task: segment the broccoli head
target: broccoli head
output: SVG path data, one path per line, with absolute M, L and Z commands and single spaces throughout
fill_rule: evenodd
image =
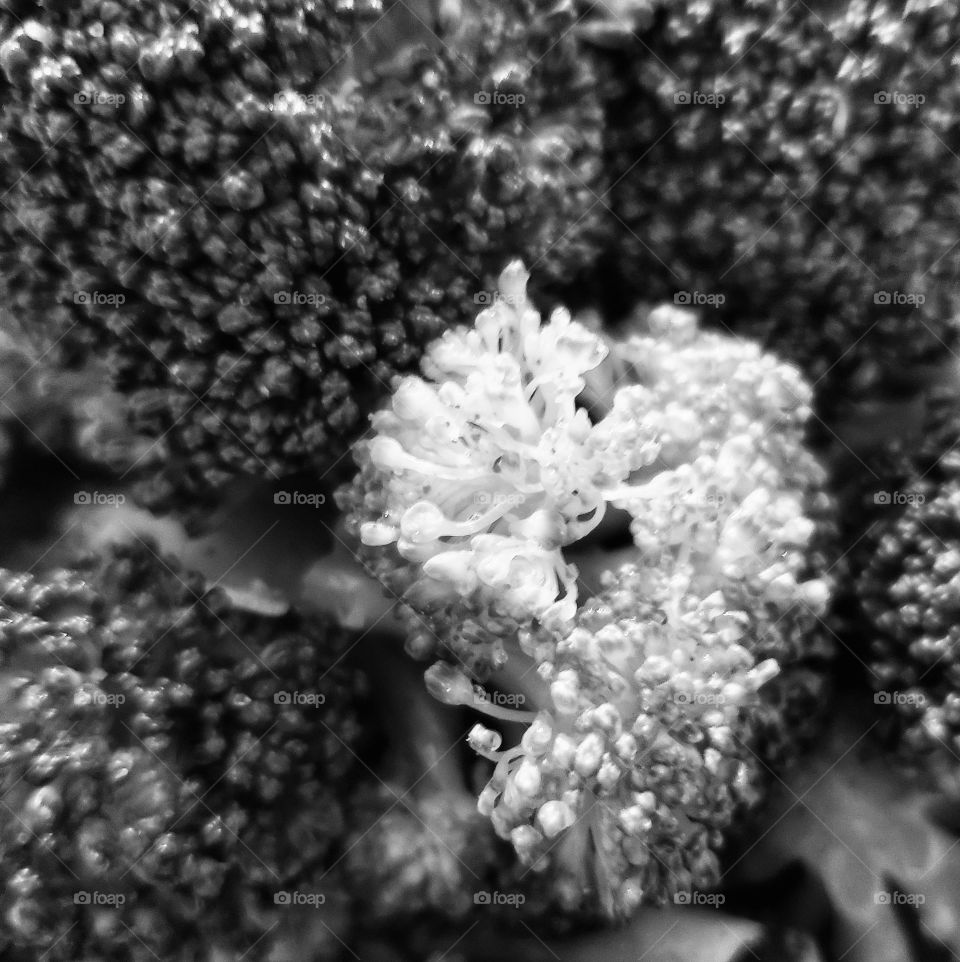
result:
M 0 822 L 4 891 L 0 935 L 7 958 L 195 959 L 250 952 L 249 958 L 268 958 L 296 926 L 290 891 L 330 897 L 332 913 L 339 885 L 323 875 L 337 857 L 362 730 L 357 711 L 364 690 L 362 677 L 339 662 L 347 639 L 330 624 L 304 622 L 291 615 L 273 619 L 233 610 L 222 595 L 143 544 L 116 548 L 101 560 L 39 576 L 4 571 L 0 576 L 3 676 L 7 702 L 0 734 L 4 804 Z
M 894 742 L 915 758 L 922 757 L 928 762 L 954 759 L 960 743 L 960 704 L 956 695 L 959 674 L 954 653 L 960 578 L 960 409 L 954 397 L 934 397 L 928 405 L 921 441 L 908 450 L 883 451 L 878 459 L 887 470 L 860 484 L 861 513 L 871 521 L 864 537 L 858 576 L 853 584 L 853 623 L 859 636 L 868 640 L 867 657 L 875 703 L 885 711 Z
M 622 292 L 624 310 L 637 295 L 703 305 L 705 323 L 759 338 L 765 346 L 801 366 L 818 387 L 821 401 L 860 396 L 879 385 L 900 386 L 913 364 L 943 357 L 956 341 L 956 261 L 954 221 L 960 198 L 957 188 L 958 64 L 950 52 L 957 33 L 957 13 L 944 5 L 890 1 L 837 4 L 674 2 L 616 4 L 622 22 L 608 21 L 602 35 L 610 45 L 600 51 L 609 134 L 606 145 L 615 238 L 609 260 L 618 280 L 605 289 Z M 604 25 L 586 20 L 587 35 Z
M 465 318 L 465 305 L 488 294 L 504 248 L 543 262 L 544 277 L 567 279 L 599 252 L 597 199 L 602 115 L 590 73 L 569 34 L 555 43 L 555 16 L 542 4 L 524 0 L 503 9 L 486 4 L 457 26 L 457 42 L 408 43 L 390 63 L 364 62 L 380 4 L 335 2 L 190 5 L 186 0 L 157 0 L 136 9 L 113 3 L 55 6 L 24 2 L 0 14 L 0 65 L 6 78 L 0 148 L 8 180 L 0 227 L 4 296 L 21 327 L 42 330 L 66 361 L 91 350 L 107 354 L 115 384 L 129 399 L 132 426 L 157 440 L 165 463 L 142 480 L 139 493 L 149 506 L 166 507 L 180 491 L 195 499 L 242 473 L 268 478 L 331 469 L 363 427 L 366 413 L 446 326 Z

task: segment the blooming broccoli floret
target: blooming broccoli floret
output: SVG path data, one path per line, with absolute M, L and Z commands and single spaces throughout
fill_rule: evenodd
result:
M 451 593 L 496 601 L 500 615 L 522 617 L 531 612 L 546 620 L 569 618 L 575 609 L 575 573 L 564 561 L 559 547 L 580 539 L 601 519 L 605 508 L 604 487 L 614 484 L 626 469 L 619 463 L 608 473 L 606 447 L 594 442 L 595 428 L 574 401 L 584 386 L 583 373 L 598 364 L 607 351 L 602 342 L 559 308 L 542 328 L 539 315 L 526 300 L 527 273 L 517 261 L 503 272 L 497 304 L 479 313 L 475 328 L 451 331 L 429 348 L 421 365 L 425 376 L 401 380 L 388 409 L 372 415 L 374 438 L 356 445 L 355 458 L 367 471 L 360 479 L 358 493 L 372 489 L 362 506 L 375 520 L 355 519 L 365 546 L 394 545 L 407 572 L 423 567 L 415 588 L 424 598 Z M 392 556 L 379 555 L 375 564 L 385 579 L 394 563 Z M 373 474 L 383 480 L 382 488 L 370 483 Z
M 283 892 L 327 893 L 333 914 L 342 884 L 324 876 L 339 848 L 362 730 L 357 712 L 364 686 L 356 671 L 339 663 L 348 638 L 330 624 L 249 615 L 232 608 L 221 595 L 144 544 L 114 549 L 101 560 L 39 576 L 0 572 L 2 680 L 7 706 L 0 732 L 4 805 L 0 817 L 4 924 L 0 933 L 5 958 L 185 959 L 247 953 L 255 960 L 288 953 L 297 910 L 283 907 Z
M 8 180 L 0 227 L 4 299 L 22 327 L 40 329 L 67 361 L 92 349 L 108 357 L 117 389 L 129 396 L 132 426 L 155 439 L 164 467 L 152 467 L 139 489 L 144 502 L 162 509 L 181 491 L 194 498 L 242 473 L 272 479 L 302 471 L 327 472 L 364 427 L 365 415 L 446 325 L 466 319 L 465 306 L 491 289 L 504 247 L 539 261 L 555 284 L 579 271 L 599 252 L 597 210 L 601 115 L 589 68 L 576 58 L 572 35 L 555 42 L 553 20 L 543 5 L 523 0 L 508 8 L 486 4 L 442 44 L 407 43 L 387 65 L 363 60 L 382 5 L 332 2 L 192 5 L 184 0 L 156 0 L 137 10 L 107 3 L 55 7 L 27 2 L 0 16 L 0 64 L 6 77 L 0 151 Z
M 823 404 L 903 382 L 914 362 L 943 357 L 956 341 L 957 298 L 953 219 L 958 200 L 957 156 L 952 145 L 958 110 L 958 63 L 950 53 L 958 30 L 954 8 L 932 3 L 875 2 L 807 5 L 784 0 L 762 3 L 642 1 L 589 6 L 607 22 L 585 20 L 586 33 L 604 41 L 599 50 L 608 119 L 607 158 L 612 183 L 611 261 L 620 264 L 615 285 L 603 280 L 623 311 L 638 296 L 704 304 L 704 322 L 760 338 L 769 349 L 800 365 L 817 386 Z
M 635 382 L 617 390 L 610 411 L 595 423 L 577 401 L 591 373 L 610 352 L 606 342 L 558 308 L 545 325 L 526 297 L 527 274 L 517 261 L 503 271 L 497 303 L 479 313 L 474 328 L 449 331 L 428 349 L 422 363 L 423 376 L 401 380 L 388 408 L 372 415 L 373 436 L 354 447 L 360 473 L 339 499 L 377 577 L 424 615 L 433 614 L 434 630 L 458 655 L 472 661 L 470 650 L 486 633 L 490 665 L 502 662 L 493 626 L 484 624 L 483 611 L 516 628 L 532 617 L 550 628 L 569 623 L 577 607 L 577 573 L 561 550 L 584 537 L 600 522 L 609 503 L 630 511 L 634 541 L 651 561 L 674 548 L 694 571 L 701 541 L 736 578 L 746 579 L 751 566 L 760 581 L 743 590 L 798 591 L 790 573 L 797 570 L 815 526 L 804 514 L 804 499 L 822 485 L 824 471 L 800 441 L 811 392 L 794 369 L 780 364 L 747 341 L 698 332 L 693 313 L 664 306 L 646 319 L 650 333 L 616 345 L 616 358 Z M 444 607 L 452 600 L 475 611 L 475 618 L 458 625 Z M 823 586 L 814 580 L 801 588 L 818 607 L 823 601 Z M 768 551 L 773 530 L 779 553 Z
M 523 265 L 514 262 L 502 273 L 498 301 L 479 314 L 473 329 L 449 331 L 425 352 L 421 377 L 401 381 L 388 408 L 372 416 L 373 436 L 356 447 L 359 475 L 339 496 L 365 560 L 388 589 L 405 601 L 413 653 L 443 657 L 427 671 L 428 688 L 441 700 L 530 725 L 519 746 L 500 753 L 500 735 L 479 726 L 470 738 L 475 749 L 498 764 L 479 805 L 527 864 L 554 871 L 567 907 L 591 903 L 615 917 L 715 877 L 719 833 L 738 809 L 756 801 L 758 771 L 787 715 L 780 688 L 764 703 L 773 676 L 830 654 L 818 624 L 832 593 L 819 524 L 829 519 L 832 502 L 822 490 L 826 472 L 801 441 L 812 392 L 794 368 L 778 363 L 749 341 L 698 332 L 694 314 L 672 307 L 657 308 L 642 320 L 648 333 L 610 344 L 558 308 L 545 324 L 527 299 Z M 632 566 L 604 577 L 603 594 L 583 606 L 569 549 L 597 525 L 610 505 L 627 511 L 634 543 Z M 512 684 L 534 676 L 549 684 L 533 711 L 505 708 L 482 697 L 476 683 L 504 666 Z M 588 378 L 595 403 L 612 381 L 624 380 L 595 421 L 581 404 Z M 797 688 L 809 705 L 807 677 Z
M 568 634 L 557 639 L 548 658 L 537 643 L 538 673 L 549 682 L 549 704 L 541 707 L 517 747 L 499 752 L 500 737 L 479 724 L 469 736 L 476 750 L 497 762 L 495 770 L 478 803 L 501 837 L 511 840 L 523 862 L 551 872 L 571 907 L 593 898 L 606 916 L 625 916 L 643 901 L 659 903 L 680 892 L 711 887 L 719 880 L 718 847 L 737 810 L 757 801 L 762 770 L 751 750 L 751 711 L 759 702 L 758 689 L 779 671 L 775 659 L 756 660 L 757 627 L 749 612 L 733 609 L 721 591 L 706 599 L 688 597 L 679 611 L 670 576 L 655 569 L 628 566 L 605 578 L 604 592 L 583 606 Z

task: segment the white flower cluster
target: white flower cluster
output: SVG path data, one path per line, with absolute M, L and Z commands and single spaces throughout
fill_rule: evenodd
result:
M 823 469 L 802 442 L 811 392 L 798 373 L 742 339 L 699 331 L 693 313 L 660 306 L 646 317 L 644 332 L 612 345 L 558 309 L 545 325 L 526 299 L 526 272 L 515 262 L 502 273 L 500 300 L 479 315 L 474 329 L 447 332 L 425 355 L 422 376 L 401 381 L 389 408 L 373 416 L 374 437 L 357 449 L 361 473 L 341 501 L 368 552 L 381 552 L 378 564 L 472 677 L 443 662 L 426 673 L 432 693 L 448 703 L 471 705 L 495 718 L 530 723 L 519 745 L 500 751 L 500 734 L 478 724 L 469 741 L 497 767 L 478 804 L 527 864 L 569 872 L 574 893 L 592 889 L 611 917 L 716 878 L 718 840 L 736 812 L 755 799 L 758 767 L 749 747 L 762 687 L 798 656 L 830 597 L 828 580 L 807 573 L 817 525 L 807 511 L 822 503 Z M 577 571 L 562 552 L 598 524 L 608 504 L 627 510 L 635 547 L 633 563 L 606 577 L 604 593 L 583 605 L 577 598 Z M 485 706 L 474 684 L 485 668 L 502 664 L 510 637 L 534 664 L 550 695 L 531 712 Z M 612 371 L 624 376 L 611 388 L 606 413 L 594 421 L 578 402 L 588 380 L 610 379 Z

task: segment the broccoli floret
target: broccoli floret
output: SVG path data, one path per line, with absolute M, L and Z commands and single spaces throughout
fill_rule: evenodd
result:
M 463 754 L 464 723 L 427 694 L 419 667 L 381 638 L 372 643 L 369 657 L 361 661 L 375 695 L 379 728 L 385 734 L 379 759 L 372 760 L 379 778 L 365 781 L 351 797 L 351 809 L 344 841 L 345 882 L 368 924 L 386 927 L 409 924 L 411 919 L 428 916 L 436 920 L 461 921 L 473 904 L 473 895 L 482 885 L 497 856 L 497 841 L 487 820 L 476 811 L 476 795 L 470 791 Z
M 745 613 L 729 610 L 721 595 L 672 616 L 669 578 L 629 566 L 606 580 L 605 591 L 582 607 L 570 632 L 557 643 L 552 656 L 538 651 L 538 673 L 550 683 L 550 696 L 516 747 L 499 752 L 500 737 L 480 725 L 471 733 L 471 743 L 482 753 L 496 761 L 496 770 L 479 801 L 500 836 L 512 842 L 522 860 L 540 870 L 550 869 L 568 902 L 577 908 L 585 896 L 596 900 L 605 916 L 624 916 L 642 902 L 662 903 L 679 892 L 713 887 L 720 876 L 716 852 L 737 808 L 757 802 L 761 769 L 751 751 L 748 717 L 760 687 L 779 670 L 774 659 L 757 662 L 745 643 L 756 626 L 747 627 Z
M 858 596 L 870 627 L 869 667 L 877 705 L 889 706 L 899 714 L 902 744 L 913 753 L 947 752 L 955 755 L 960 745 L 960 671 L 955 654 L 957 625 L 960 610 L 960 476 L 938 486 L 920 484 L 897 494 L 910 504 L 899 519 L 885 526 L 877 541 L 873 559 L 857 581 Z
M 597 11 L 617 10 L 600 35 L 621 41 L 598 54 L 604 76 L 614 238 L 609 260 L 617 281 L 604 275 L 605 291 L 622 297 L 621 311 L 637 296 L 704 303 L 704 322 L 759 338 L 766 347 L 800 365 L 817 386 L 819 404 L 903 383 L 915 363 L 943 357 L 956 342 L 956 272 L 954 212 L 958 204 L 956 138 L 958 64 L 950 52 L 958 30 L 955 10 L 932 3 L 877 2 L 805 5 L 786 1 L 758 4 L 653 1 L 597 6 Z
M 337 913 L 343 883 L 325 874 L 338 855 L 363 731 L 357 711 L 364 690 L 362 677 L 340 662 L 348 637 L 328 623 L 303 621 L 293 615 L 272 619 L 233 610 L 224 597 L 144 544 L 116 548 L 100 561 L 39 576 L 3 571 L 0 580 L 3 685 L 8 695 L 0 737 L 4 805 L 0 817 L 3 895 L 1 937 L 7 958 L 80 959 L 213 958 L 217 952 L 264 960 L 286 944 L 300 922 L 282 894 L 300 890 L 329 899 L 324 911 Z M 328 928 L 331 957 L 337 942 Z
M 831 654 L 827 633 L 819 629 L 833 586 L 822 532 L 831 530 L 832 501 L 822 490 L 826 472 L 802 442 L 812 392 L 797 371 L 738 338 L 699 332 L 693 313 L 663 306 L 643 317 L 646 333 L 612 345 L 558 308 L 545 325 L 526 297 L 526 271 L 515 262 L 502 273 L 498 301 L 478 315 L 474 329 L 447 332 L 423 357 L 422 376 L 402 379 L 388 407 L 372 416 L 373 437 L 354 447 L 360 473 L 338 496 L 363 557 L 390 593 L 404 600 L 413 654 L 442 657 L 427 672 L 428 687 L 441 700 L 529 726 L 518 747 L 499 752 L 501 736 L 478 725 L 470 743 L 498 765 L 479 805 L 527 864 L 554 873 L 557 896 L 568 909 L 589 904 L 606 916 L 618 916 L 715 878 L 717 848 L 736 811 L 757 801 L 764 763 L 782 762 L 796 705 L 809 706 L 820 690 L 811 667 Z M 599 596 L 581 606 L 577 571 L 564 552 L 597 526 L 609 504 L 627 510 L 634 544 L 632 565 L 604 578 Z M 502 668 L 521 690 L 537 677 L 548 687 L 530 691 L 531 708 L 506 708 L 490 700 L 476 684 Z M 606 380 L 623 380 L 599 420 L 577 404 L 590 379 L 595 408 Z M 778 688 L 767 685 L 781 671 L 787 678 Z
M 569 32 L 557 42 L 555 17 L 530 0 L 502 10 L 486 3 L 443 44 L 409 44 L 391 65 L 358 66 L 361 33 L 380 5 L 328 2 L 191 5 L 184 0 L 157 0 L 135 10 L 112 2 L 56 7 L 24 3 L 0 17 L 0 61 L 7 79 L 0 151 L 9 174 L 0 234 L 5 294 L 21 325 L 45 328 L 60 345 L 84 339 L 108 355 L 117 387 L 130 397 L 132 424 L 162 444 L 165 468 L 143 480 L 140 495 L 152 507 L 168 506 L 180 488 L 193 498 L 241 473 L 270 478 L 331 468 L 362 429 L 366 413 L 446 325 L 465 319 L 465 305 L 488 294 L 503 248 L 543 262 L 544 277 L 565 281 L 598 252 L 601 113 L 591 77 Z
M 928 405 L 920 443 L 908 450 L 883 451 L 877 459 L 887 470 L 860 484 L 861 515 L 869 519 L 858 558 L 862 563 L 853 587 L 855 607 L 851 620 L 855 630 L 870 642 L 865 654 L 875 699 L 896 745 L 928 764 L 955 757 L 960 742 L 960 700 L 956 694 L 960 677 L 954 653 L 960 576 L 960 410 L 955 397 L 935 398 Z

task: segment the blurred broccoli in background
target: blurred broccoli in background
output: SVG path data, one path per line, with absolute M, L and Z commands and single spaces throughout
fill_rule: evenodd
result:
M 6 179 L 0 230 L 4 300 L 17 324 L 67 364 L 91 351 L 107 356 L 116 387 L 129 398 L 132 427 L 156 439 L 159 455 L 139 490 L 146 503 L 160 509 L 213 492 L 239 473 L 275 479 L 307 469 L 326 474 L 363 429 L 365 414 L 390 387 L 391 377 L 414 366 L 423 346 L 490 292 L 505 250 L 526 255 L 555 284 L 582 273 L 599 250 L 600 109 L 591 75 L 564 23 L 573 17 L 526 0 L 500 10 L 488 4 L 458 22 L 456 37 L 437 43 L 438 23 L 420 25 L 429 43 L 410 43 L 390 64 L 363 63 L 364 39 L 384 13 L 379 3 L 289 2 L 202 6 L 161 0 L 144 8 L 108 2 L 63 7 L 17 2 L 0 11 L 0 58 L 5 102 L 0 144 Z
M 880 717 L 885 718 L 887 731 L 909 759 L 919 763 L 947 761 L 953 767 L 960 744 L 960 709 L 956 655 L 957 616 L 960 611 L 960 409 L 955 396 L 933 396 L 926 405 L 921 429 L 913 443 L 882 445 L 846 495 L 860 538 L 854 549 L 857 577 L 853 584 L 847 628 L 855 651 L 868 665 L 867 679 Z
M 302 923 L 283 895 L 298 890 L 328 898 L 321 943 L 336 949 L 335 929 L 346 931 L 341 883 L 324 872 L 337 859 L 349 813 L 348 794 L 355 789 L 364 729 L 358 712 L 365 694 L 364 678 L 340 660 L 351 638 L 331 624 L 303 621 L 292 615 L 271 619 L 234 611 L 224 598 L 146 544 L 117 547 L 99 561 L 35 576 L 5 570 L 0 577 L 0 637 L 5 708 L 0 734 L 3 804 L 0 815 L 3 886 L 3 954 L 10 959 L 211 959 L 258 950 L 255 959 L 289 947 L 291 935 Z
M 599 294 L 614 315 L 628 310 L 636 297 L 673 300 L 703 308 L 705 323 L 757 337 L 767 348 L 802 366 L 817 388 L 819 410 L 829 414 L 839 401 L 916 382 L 915 364 L 943 359 L 956 344 L 958 170 L 958 62 L 951 52 L 960 26 L 955 8 L 938 3 L 873 0 L 869 2 L 740 4 L 719 0 L 628 0 L 584 9 L 583 34 L 594 41 L 606 113 L 605 161 L 610 179 L 611 242 Z

